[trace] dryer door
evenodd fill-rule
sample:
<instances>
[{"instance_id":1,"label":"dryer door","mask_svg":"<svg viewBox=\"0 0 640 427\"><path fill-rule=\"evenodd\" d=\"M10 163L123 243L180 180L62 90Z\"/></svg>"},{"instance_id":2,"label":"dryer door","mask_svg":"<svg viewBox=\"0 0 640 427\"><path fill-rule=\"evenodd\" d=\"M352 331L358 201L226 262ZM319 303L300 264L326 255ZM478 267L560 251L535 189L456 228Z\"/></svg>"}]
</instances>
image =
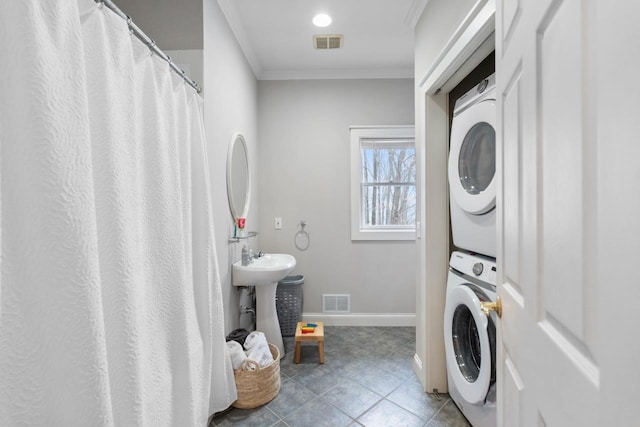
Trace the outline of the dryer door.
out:
<instances>
[{"instance_id":1,"label":"dryer door","mask_svg":"<svg viewBox=\"0 0 640 427\"><path fill-rule=\"evenodd\" d=\"M495 178L496 162L496 137L495 132L496 110L495 100L488 99L470 107L454 117L452 127L448 172L451 196L462 209L470 214L479 215L486 213L495 207L496 193L496 182Z\"/></svg>"},{"instance_id":2,"label":"dryer door","mask_svg":"<svg viewBox=\"0 0 640 427\"><path fill-rule=\"evenodd\" d=\"M447 367L458 391L465 400L472 404L479 404L484 402L492 382L493 373L492 362L492 352L488 328L490 319L483 314L480 309L480 300L476 293L467 286L461 285L449 289L447 293L445 311L445 347Z\"/></svg>"}]
</instances>

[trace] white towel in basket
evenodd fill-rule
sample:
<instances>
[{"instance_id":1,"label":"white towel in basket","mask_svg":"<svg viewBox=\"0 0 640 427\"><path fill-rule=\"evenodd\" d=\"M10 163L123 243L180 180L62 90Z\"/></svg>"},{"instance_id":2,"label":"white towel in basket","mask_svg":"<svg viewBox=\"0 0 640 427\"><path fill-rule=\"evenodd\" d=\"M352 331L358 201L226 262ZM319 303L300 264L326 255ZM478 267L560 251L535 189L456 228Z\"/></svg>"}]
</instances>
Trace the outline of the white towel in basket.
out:
<instances>
[{"instance_id":1,"label":"white towel in basket","mask_svg":"<svg viewBox=\"0 0 640 427\"><path fill-rule=\"evenodd\" d=\"M228 348L232 364L234 370L242 367L243 363L247 358L247 356L243 349L242 345L235 341L227 341L226 344Z\"/></svg>"},{"instance_id":2,"label":"white towel in basket","mask_svg":"<svg viewBox=\"0 0 640 427\"><path fill-rule=\"evenodd\" d=\"M262 367L266 366L274 361L265 336L263 332L254 331L248 335L243 346L247 352L247 358L256 361Z\"/></svg>"}]
</instances>

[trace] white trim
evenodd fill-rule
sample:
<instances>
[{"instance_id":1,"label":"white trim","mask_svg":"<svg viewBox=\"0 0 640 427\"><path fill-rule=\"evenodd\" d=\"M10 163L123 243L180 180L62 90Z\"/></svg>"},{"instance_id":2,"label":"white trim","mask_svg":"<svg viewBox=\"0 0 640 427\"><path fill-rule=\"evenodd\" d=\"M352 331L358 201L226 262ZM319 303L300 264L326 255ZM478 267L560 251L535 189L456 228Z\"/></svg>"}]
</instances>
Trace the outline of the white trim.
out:
<instances>
[{"instance_id":1,"label":"white trim","mask_svg":"<svg viewBox=\"0 0 640 427\"><path fill-rule=\"evenodd\" d=\"M444 85L451 76L462 66L493 32L495 27L495 0L479 0L468 14L440 53L432 66L419 81L418 88L429 88L427 94L433 94Z\"/></svg>"},{"instance_id":2,"label":"white trim","mask_svg":"<svg viewBox=\"0 0 640 427\"><path fill-rule=\"evenodd\" d=\"M377 139L390 138L413 139L415 147L415 127L411 125L356 126L349 126L351 143L350 154L351 176L350 180L351 216L351 240L358 241L393 241L416 240L416 227L389 227L389 229L375 228L363 228L361 222L362 215L361 196L362 170L361 157L361 139Z\"/></svg>"},{"instance_id":3,"label":"white trim","mask_svg":"<svg viewBox=\"0 0 640 427\"><path fill-rule=\"evenodd\" d=\"M259 73L256 73L258 80L305 80L328 79L413 79L415 74L414 68L410 67L404 68L394 68L344 69L322 69L276 70L267 70L261 69Z\"/></svg>"},{"instance_id":4,"label":"white trim","mask_svg":"<svg viewBox=\"0 0 640 427\"><path fill-rule=\"evenodd\" d=\"M326 326L397 326L416 327L415 313L361 313L339 314L313 313L302 313L302 321L309 322L318 321L322 322Z\"/></svg>"},{"instance_id":5,"label":"white trim","mask_svg":"<svg viewBox=\"0 0 640 427\"><path fill-rule=\"evenodd\" d=\"M424 375L423 367L423 363L418 354L416 353L413 355L412 368L414 372L418 378L422 378Z\"/></svg>"},{"instance_id":6,"label":"white trim","mask_svg":"<svg viewBox=\"0 0 640 427\"><path fill-rule=\"evenodd\" d=\"M413 130L415 125L411 124L412 125L350 125L348 130L362 130L385 129L394 129L405 130L409 129Z\"/></svg>"},{"instance_id":7,"label":"white trim","mask_svg":"<svg viewBox=\"0 0 640 427\"><path fill-rule=\"evenodd\" d=\"M475 67L495 50L495 34L492 32L461 66L455 71L443 85L439 87L441 92L448 93L457 86L457 84L472 72ZM474 47L477 40L473 40Z\"/></svg>"},{"instance_id":8,"label":"white trim","mask_svg":"<svg viewBox=\"0 0 640 427\"><path fill-rule=\"evenodd\" d=\"M404 21L407 26L414 29L426 6L429 0L414 0L410 6Z\"/></svg>"},{"instance_id":9,"label":"white trim","mask_svg":"<svg viewBox=\"0 0 640 427\"><path fill-rule=\"evenodd\" d=\"M417 307L417 354L424 364L419 370L413 368L425 390L447 391L446 365L443 335L445 288L447 277L449 238L449 226L447 174L448 135L449 121L447 110L447 91L457 85L464 76L457 73L462 66L472 69L484 59L476 52L485 51L492 42L491 38L495 28L495 0L478 0L444 47L430 68L418 81L416 93L416 148L418 165L417 176L418 187L419 215L417 219L423 226L422 235L430 237L419 239L418 257L424 261L420 263L418 274ZM424 198L429 193L428 203Z\"/></svg>"}]
</instances>

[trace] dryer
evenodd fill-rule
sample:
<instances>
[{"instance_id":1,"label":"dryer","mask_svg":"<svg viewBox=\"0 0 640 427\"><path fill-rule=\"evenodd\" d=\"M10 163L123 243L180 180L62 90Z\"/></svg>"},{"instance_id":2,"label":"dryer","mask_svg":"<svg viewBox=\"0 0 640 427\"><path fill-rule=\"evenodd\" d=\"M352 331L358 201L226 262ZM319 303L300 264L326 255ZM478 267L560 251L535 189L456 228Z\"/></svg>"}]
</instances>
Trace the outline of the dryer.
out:
<instances>
[{"instance_id":1,"label":"dryer","mask_svg":"<svg viewBox=\"0 0 640 427\"><path fill-rule=\"evenodd\" d=\"M456 247L492 257L496 257L496 181L495 177L496 163L496 137L495 133L496 117L495 74L485 79L456 101L453 115L448 166L448 173L450 193L450 206L453 241Z\"/></svg>"},{"instance_id":2,"label":"dryer","mask_svg":"<svg viewBox=\"0 0 640 427\"><path fill-rule=\"evenodd\" d=\"M496 265L493 259L461 252L452 252L447 284L444 325L445 348L449 394L461 411L474 427L496 427L496 318L493 312L488 316L481 311L481 302L496 302Z\"/></svg>"}]
</instances>

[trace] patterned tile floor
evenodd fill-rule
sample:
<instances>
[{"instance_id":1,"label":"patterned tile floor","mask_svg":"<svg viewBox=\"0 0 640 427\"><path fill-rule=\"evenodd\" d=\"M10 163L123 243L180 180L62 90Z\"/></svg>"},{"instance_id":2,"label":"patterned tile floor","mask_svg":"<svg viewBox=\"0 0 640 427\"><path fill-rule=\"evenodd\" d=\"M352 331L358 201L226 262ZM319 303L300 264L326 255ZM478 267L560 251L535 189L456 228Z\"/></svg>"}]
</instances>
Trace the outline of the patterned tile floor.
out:
<instances>
[{"instance_id":1,"label":"patterned tile floor","mask_svg":"<svg viewBox=\"0 0 640 427\"><path fill-rule=\"evenodd\" d=\"M324 427L360 426L409 427L413 426L438 427L457 427L470 426L448 395L442 395L441 401L425 393L412 370L412 357L415 351L415 327L332 327L326 326L325 331L325 365L318 365L318 353L316 343L302 346L301 364L293 364L294 338L285 338L286 355L281 361L281 372L282 386L279 395L267 405L251 410L233 409L214 418L209 426L302 427Z\"/></svg>"}]
</instances>

